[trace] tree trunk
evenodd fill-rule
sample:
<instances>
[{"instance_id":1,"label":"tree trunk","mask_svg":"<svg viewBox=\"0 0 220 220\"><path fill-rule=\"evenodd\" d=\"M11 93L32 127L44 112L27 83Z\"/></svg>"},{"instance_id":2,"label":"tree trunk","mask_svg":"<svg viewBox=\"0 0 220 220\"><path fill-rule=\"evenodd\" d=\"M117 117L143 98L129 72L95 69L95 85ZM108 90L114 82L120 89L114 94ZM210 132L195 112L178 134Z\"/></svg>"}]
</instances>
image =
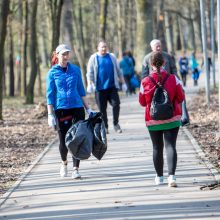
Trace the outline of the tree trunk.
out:
<instances>
[{"instance_id":1,"label":"tree trunk","mask_svg":"<svg viewBox=\"0 0 220 220\"><path fill-rule=\"evenodd\" d=\"M197 0L194 5L195 10L194 14L195 12L195 18L196 18L193 22L195 33L196 44L196 48L202 48L202 39L201 24L201 18L199 8L199 3Z\"/></svg>"},{"instance_id":2,"label":"tree trunk","mask_svg":"<svg viewBox=\"0 0 220 220\"><path fill-rule=\"evenodd\" d=\"M80 1L78 1L78 5L77 6L79 11L79 15L78 19L76 15L73 10L72 14L73 18L72 21L75 28L74 29L74 39L73 43L75 52L81 69L83 82L85 86L87 86L86 73L86 69L85 50L84 40L83 25L84 27L82 16L82 10Z\"/></svg>"},{"instance_id":3,"label":"tree trunk","mask_svg":"<svg viewBox=\"0 0 220 220\"><path fill-rule=\"evenodd\" d=\"M3 85L2 81L4 73L4 49L5 41L7 30L7 19L9 12L9 8L10 0L2 0L1 4L0 19L0 34L1 32L0 39L0 55L1 53L0 60L0 120L4 119L3 118L2 114L2 110L3 92L2 94L3 89Z\"/></svg>"},{"instance_id":4,"label":"tree trunk","mask_svg":"<svg viewBox=\"0 0 220 220\"><path fill-rule=\"evenodd\" d=\"M206 101L208 105L210 102L210 81L208 68L207 45L207 33L206 28L205 15L205 11L204 6L205 8L205 4L204 0L200 0L200 7L201 19L202 33L202 37L203 53L203 57L205 70L206 76L206 84L205 82L206 88Z\"/></svg>"},{"instance_id":5,"label":"tree trunk","mask_svg":"<svg viewBox=\"0 0 220 220\"><path fill-rule=\"evenodd\" d=\"M101 39L105 39L106 35L107 25L107 20L108 4L108 0L101 0L101 7L100 22L100 37Z\"/></svg>"},{"instance_id":6,"label":"tree trunk","mask_svg":"<svg viewBox=\"0 0 220 220\"><path fill-rule=\"evenodd\" d=\"M22 22L23 16L22 5L22 1L19 1L18 4L18 16L20 27L19 26L19 31L18 48L18 55L16 57L16 66L17 72L16 70L17 74L17 91L20 96L21 92L21 58L22 48L21 50L22 46Z\"/></svg>"},{"instance_id":7,"label":"tree trunk","mask_svg":"<svg viewBox=\"0 0 220 220\"><path fill-rule=\"evenodd\" d=\"M179 16L176 14L173 15L175 16L174 19L175 17L174 22L174 42L175 50L181 50L181 42L180 35L179 20Z\"/></svg>"},{"instance_id":8,"label":"tree trunk","mask_svg":"<svg viewBox=\"0 0 220 220\"><path fill-rule=\"evenodd\" d=\"M13 97L15 95L14 92L15 94L14 87L15 83L14 80L15 82L14 71L14 51L13 42L12 25L12 13L9 17L9 96Z\"/></svg>"},{"instance_id":9,"label":"tree trunk","mask_svg":"<svg viewBox=\"0 0 220 220\"><path fill-rule=\"evenodd\" d=\"M128 12L129 10L128 17L128 22L129 26L128 31L129 42L128 47L129 49L132 53L133 55L135 43L135 35L136 31L135 33L136 27L136 18L135 11L134 6L133 8L134 2L131 0L129 0L128 3Z\"/></svg>"},{"instance_id":10,"label":"tree trunk","mask_svg":"<svg viewBox=\"0 0 220 220\"><path fill-rule=\"evenodd\" d=\"M37 47L37 69L38 83L38 95L41 97L43 95L42 88L42 82L41 75L40 60L40 55Z\"/></svg>"},{"instance_id":11,"label":"tree trunk","mask_svg":"<svg viewBox=\"0 0 220 220\"><path fill-rule=\"evenodd\" d=\"M94 19L93 28L94 32L92 34L92 51L96 51L97 49L97 44L99 40L99 35L96 33L99 33L99 29L98 25L94 25L94 23L97 24L99 23L100 13L100 3L99 5L98 3L94 5L93 8L93 15Z\"/></svg>"},{"instance_id":12,"label":"tree trunk","mask_svg":"<svg viewBox=\"0 0 220 220\"><path fill-rule=\"evenodd\" d=\"M51 12L52 18L52 50L54 50L57 46L59 43L60 32L60 28L61 14L64 0L51 0L50 3Z\"/></svg>"},{"instance_id":13,"label":"tree trunk","mask_svg":"<svg viewBox=\"0 0 220 220\"><path fill-rule=\"evenodd\" d=\"M136 0L137 14L137 21L136 40L136 51L135 51L137 63L136 66L137 67L137 71L141 71L142 63L144 56L151 51L149 44L152 39L153 35L152 27L153 19L152 21L153 2L150 0Z\"/></svg>"},{"instance_id":14,"label":"tree trunk","mask_svg":"<svg viewBox=\"0 0 220 220\"><path fill-rule=\"evenodd\" d=\"M81 45L80 49L81 47L81 52L84 58L85 54L85 43L84 39L83 24L82 9L81 3L80 0L78 1L79 7L79 28L81 40Z\"/></svg>"},{"instance_id":15,"label":"tree trunk","mask_svg":"<svg viewBox=\"0 0 220 220\"><path fill-rule=\"evenodd\" d=\"M34 104L34 87L37 74L37 39L36 22L36 18L37 10L38 0L33 0L30 5L32 10L31 15L30 26L31 24L30 33L30 40L31 38L30 45L30 57L31 57L30 61L31 65L31 69L29 83L27 88L26 103L29 104Z\"/></svg>"},{"instance_id":16,"label":"tree trunk","mask_svg":"<svg viewBox=\"0 0 220 220\"><path fill-rule=\"evenodd\" d=\"M164 2L165 1L161 0L157 3L159 4L157 15L157 33L156 35L157 37L161 42L163 49L163 50L167 51L167 49L165 34L164 14Z\"/></svg>"},{"instance_id":17,"label":"tree trunk","mask_svg":"<svg viewBox=\"0 0 220 220\"><path fill-rule=\"evenodd\" d=\"M213 84L214 88L216 88L216 84L215 67L215 38L214 21L214 15L215 17L214 8L214 0L211 0L210 3L210 16L211 32L211 49L212 53L211 57L212 63L212 68Z\"/></svg>"},{"instance_id":18,"label":"tree trunk","mask_svg":"<svg viewBox=\"0 0 220 220\"><path fill-rule=\"evenodd\" d=\"M193 49L193 51L196 51L197 47L196 46L195 36L195 32L193 20L192 16L193 17L194 17L193 10L192 6L193 7L192 3L191 2L189 9L188 7L187 11L188 17L191 19L187 20L187 22L189 29L189 34L190 38L189 39L190 45L190 49Z\"/></svg>"},{"instance_id":19,"label":"tree trunk","mask_svg":"<svg viewBox=\"0 0 220 220\"><path fill-rule=\"evenodd\" d=\"M117 19L118 29L117 27L118 33L118 58L121 59L122 57L123 48L122 47L122 21L121 16L122 18L121 13L121 4L120 0L117 0Z\"/></svg>"},{"instance_id":20,"label":"tree trunk","mask_svg":"<svg viewBox=\"0 0 220 220\"><path fill-rule=\"evenodd\" d=\"M172 21L172 17L168 12L164 12L165 24L166 36L167 48L169 52L174 53L174 49L173 36L173 31L172 26L173 28Z\"/></svg>"},{"instance_id":21,"label":"tree trunk","mask_svg":"<svg viewBox=\"0 0 220 220\"><path fill-rule=\"evenodd\" d=\"M22 68L21 83L21 96L25 96L27 91L26 92L27 86L27 81L26 77L27 73L27 52L28 34L28 5L27 0L23 0L23 22L22 27L23 31L22 42L22 57L21 64Z\"/></svg>"},{"instance_id":22,"label":"tree trunk","mask_svg":"<svg viewBox=\"0 0 220 220\"><path fill-rule=\"evenodd\" d=\"M179 26L180 34L180 38L182 49L182 50L186 50L187 46L186 45L186 41L185 40L183 28L182 19L180 16L178 20L179 22Z\"/></svg>"}]
</instances>

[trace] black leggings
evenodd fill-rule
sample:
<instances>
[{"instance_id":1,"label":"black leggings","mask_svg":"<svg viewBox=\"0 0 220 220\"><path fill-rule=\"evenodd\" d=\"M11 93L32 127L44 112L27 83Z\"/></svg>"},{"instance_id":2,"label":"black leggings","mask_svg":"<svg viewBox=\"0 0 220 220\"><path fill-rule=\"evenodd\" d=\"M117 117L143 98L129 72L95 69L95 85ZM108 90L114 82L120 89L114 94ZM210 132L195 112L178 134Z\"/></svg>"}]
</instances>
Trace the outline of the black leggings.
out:
<instances>
[{"instance_id":1,"label":"black leggings","mask_svg":"<svg viewBox=\"0 0 220 220\"><path fill-rule=\"evenodd\" d=\"M68 130L72 125L72 123L75 123L80 120L84 120L85 118L85 112L83 107L81 108L63 109L59 109L55 111L57 122L57 127L59 138L60 143L59 145L59 149L62 161L66 161L67 160L67 156L68 150L65 144L65 136ZM79 167L80 161L81 160L75 159L73 156L73 167Z\"/></svg>"},{"instance_id":2,"label":"black leggings","mask_svg":"<svg viewBox=\"0 0 220 220\"><path fill-rule=\"evenodd\" d=\"M163 155L164 141L165 143L166 153L168 168L168 175L175 175L175 173L177 162L176 142L179 129L179 127L167 130L153 131L149 131L150 135L153 145L153 160L155 169L158 176L163 176L163 170L164 162Z\"/></svg>"}]
</instances>

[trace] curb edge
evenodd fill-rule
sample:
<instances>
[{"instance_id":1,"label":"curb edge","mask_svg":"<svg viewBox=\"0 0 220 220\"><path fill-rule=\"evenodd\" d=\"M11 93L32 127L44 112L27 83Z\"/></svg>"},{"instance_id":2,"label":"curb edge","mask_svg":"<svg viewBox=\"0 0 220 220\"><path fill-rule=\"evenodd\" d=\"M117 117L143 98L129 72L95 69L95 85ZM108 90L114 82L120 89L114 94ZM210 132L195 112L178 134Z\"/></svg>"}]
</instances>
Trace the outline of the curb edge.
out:
<instances>
[{"instance_id":1,"label":"curb edge","mask_svg":"<svg viewBox=\"0 0 220 220\"><path fill-rule=\"evenodd\" d=\"M181 128L183 129L184 133L185 133L192 144L196 152L201 159L205 165L210 171L211 173L214 177L218 184L219 182L220 184L220 172L215 168L213 164L211 164L209 160L203 151L201 147L196 140L189 131L186 127Z\"/></svg>"}]
</instances>

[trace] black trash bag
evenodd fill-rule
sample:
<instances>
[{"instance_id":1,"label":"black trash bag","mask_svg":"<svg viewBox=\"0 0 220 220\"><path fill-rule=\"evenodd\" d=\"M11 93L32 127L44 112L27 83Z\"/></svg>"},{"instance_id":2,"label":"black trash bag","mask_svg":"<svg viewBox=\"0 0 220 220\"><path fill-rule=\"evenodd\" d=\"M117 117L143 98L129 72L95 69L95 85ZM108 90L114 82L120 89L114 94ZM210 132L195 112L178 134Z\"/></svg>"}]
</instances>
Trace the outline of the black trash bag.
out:
<instances>
[{"instance_id":1,"label":"black trash bag","mask_svg":"<svg viewBox=\"0 0 220 220\"><path fill-rule=\"evenodd\" d=\"M184 126L189 125L190 124L190 120L188 112L186 105L186 101L184 100L182 103L182 110L181 125Z\"/></svg>"},{"instance_id":2,"label":"black trash bag","mask_svg":"<svg viewBox=\"0 0 220 220\"><path fill-rule=\"evenodd\" d=\"M69 151L72 155L73 157L77 159L82 160L88 159L91 155L93 147L94 137L93 131L94 129L93 124L91 118L90 118L86 120L81 120L72 125L68 131L65 137L65 143Z\"/></svg>"},{"instance_id":3,"label":"black trash bag","mask_svg":"<svg viewBox=\"0 0 220 220\"><path fill-rule=\"evenodd\" d=\"M94 128L94 137L93 148L92 152L93 156L97 158L99 160L101 160L107 150L107 140L105 126L103 121L101 117L97 120L95 125Z\"/></svg>"}]
</instances>

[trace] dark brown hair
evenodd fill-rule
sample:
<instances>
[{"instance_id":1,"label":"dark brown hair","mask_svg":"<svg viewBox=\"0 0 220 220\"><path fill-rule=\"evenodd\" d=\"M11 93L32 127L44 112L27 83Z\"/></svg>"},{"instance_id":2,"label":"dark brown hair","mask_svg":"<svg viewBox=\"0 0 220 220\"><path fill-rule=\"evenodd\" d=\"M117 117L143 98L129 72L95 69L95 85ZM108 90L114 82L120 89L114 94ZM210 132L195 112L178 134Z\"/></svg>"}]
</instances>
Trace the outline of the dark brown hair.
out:
<instances>
[{"instance_id":1,"label":"dark brown hair","mask_svg":"<svg viewBox=\"0 0 220 220\"><path fill-rule=\"evenodd\" d=\"M164 60L161 52L152 52L151 59L151 65L155 66L156 67L156 71L157 71L159 77L159 81L160 81L162 77L160 72L160 68L163 66Z\"/></svg>"}]
</instances>

